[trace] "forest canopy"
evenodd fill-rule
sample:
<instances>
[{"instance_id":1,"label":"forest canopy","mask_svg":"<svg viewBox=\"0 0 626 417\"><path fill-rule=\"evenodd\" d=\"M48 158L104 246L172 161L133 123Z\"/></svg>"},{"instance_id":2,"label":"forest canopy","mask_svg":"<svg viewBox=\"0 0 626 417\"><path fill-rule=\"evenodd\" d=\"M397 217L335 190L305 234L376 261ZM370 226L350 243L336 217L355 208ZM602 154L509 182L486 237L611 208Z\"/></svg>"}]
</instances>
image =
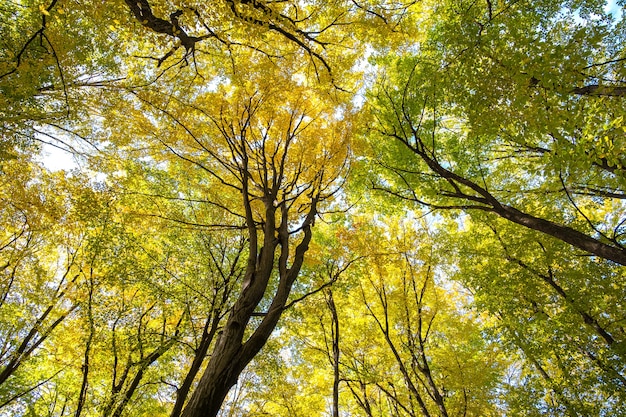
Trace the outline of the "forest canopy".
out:
<instances>
[{"instance_id":1,"label":"forest canopy","mask_svg":"<svg viewBox=\"0 0 626 417\"><path fill-rule=\"evenodd\" d=\"M95 2L76 0L9 0L0 7L0 416L153 416L186 417L217 416L626 416L626 24L622 1L442 0L280 0L122 0Z\"/></svg>"}]
</instances>

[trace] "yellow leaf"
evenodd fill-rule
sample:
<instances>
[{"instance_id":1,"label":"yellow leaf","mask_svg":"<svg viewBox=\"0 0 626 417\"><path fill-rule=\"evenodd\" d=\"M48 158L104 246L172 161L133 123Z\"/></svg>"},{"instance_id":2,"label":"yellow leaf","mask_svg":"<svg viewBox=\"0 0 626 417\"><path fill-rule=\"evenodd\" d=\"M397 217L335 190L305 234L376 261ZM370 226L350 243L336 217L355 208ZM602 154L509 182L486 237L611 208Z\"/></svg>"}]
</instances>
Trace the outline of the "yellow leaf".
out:
<instances>
[{"instance_id":1,"label":"yellow leaf","mask_svg":"<svg viewBox=\"0 0 626 417\"><path fill-rule=\"evenodd\" d=\"M50 14L44 7L43 5L39 5L39 9L41 13L47 16L51 15Z\"/></svg>"}]
</instances>

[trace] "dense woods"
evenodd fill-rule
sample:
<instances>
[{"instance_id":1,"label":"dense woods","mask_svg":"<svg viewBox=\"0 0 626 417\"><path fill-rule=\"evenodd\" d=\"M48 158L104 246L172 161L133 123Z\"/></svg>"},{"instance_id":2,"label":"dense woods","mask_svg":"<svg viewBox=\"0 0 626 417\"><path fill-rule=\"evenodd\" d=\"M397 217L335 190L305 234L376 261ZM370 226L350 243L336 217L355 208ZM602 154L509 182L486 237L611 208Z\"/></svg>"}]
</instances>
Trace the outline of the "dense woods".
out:
<instances>
[{"instance_id":1,"label":"dense woods","mask_svg":"<svg viewBox=\"0 0 626 417\"><path fill-rule=\"evenodd\" d=\"M8 0L0 6L0 416L173 416L626 416L626 178L626 22L620 1L402 0L218 0L213 2L161 0L89 1L76 0Z\"/></svg>"}]
</instances>

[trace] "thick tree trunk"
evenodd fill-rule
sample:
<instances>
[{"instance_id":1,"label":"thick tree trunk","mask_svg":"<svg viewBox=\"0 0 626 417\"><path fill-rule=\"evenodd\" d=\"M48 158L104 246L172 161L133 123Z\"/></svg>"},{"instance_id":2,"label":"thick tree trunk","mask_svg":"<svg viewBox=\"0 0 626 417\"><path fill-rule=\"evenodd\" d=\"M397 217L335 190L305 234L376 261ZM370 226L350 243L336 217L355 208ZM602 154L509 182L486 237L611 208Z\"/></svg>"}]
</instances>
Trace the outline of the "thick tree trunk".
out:
<instances>
[{"instance_id":1,"label":"thick tree trunk","mask_svg":"<svg viewBox=\"0 0 626 417\"><path fill-rule=\"evenodd\" d=\"M216 358L216 360L211 360L209 366L203 375L186 408L183 413L183 417L213 417L217 415L227 394L232 386L236 383L239 375L243 369L242 365L236 354L219 356L219 352L214 352L212 358Z\"/></svg>"},{"instance_id":2,"label":"thick tree trunk","mask_svg":"<svg viewBox=\"0 0 626 417\"><path fill-rule=\"evenodd\" d=\"M207 367L182 414L182 417L216 417L229 391L236 383L240 374L266 343L277 323L283 311L293 284L299 273L312 236L311 228L317 213L316 208L317 199L313 199L311 206L302 227L303 236L294 253L291 268L286 268L289 257L289 238L287 208L284 202L281 207L282 219L279 227L276 227L274 198L265 201L266 221L263 227L264 234L263 247L257 251L256 246L256 230L250 229L250 252L242 292L232 308L226 324L219 336ZM257 307L265 295L269 280L278 271L278 286L272 298L272 302L262 321L254 330L247 340L243 341L247 326ZM276 250L280 246L278 268L275 267ZM249 209L249 201L245 200L246 208Z\"/></svg>"}]
</instances>

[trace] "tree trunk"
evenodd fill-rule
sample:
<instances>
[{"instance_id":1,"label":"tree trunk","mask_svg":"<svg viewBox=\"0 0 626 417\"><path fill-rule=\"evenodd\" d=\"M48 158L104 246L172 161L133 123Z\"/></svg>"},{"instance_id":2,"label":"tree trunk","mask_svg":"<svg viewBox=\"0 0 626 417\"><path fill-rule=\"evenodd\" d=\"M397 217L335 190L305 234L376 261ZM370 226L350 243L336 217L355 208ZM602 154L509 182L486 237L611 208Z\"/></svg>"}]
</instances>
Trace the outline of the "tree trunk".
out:
<instances>
[{"instance_id":1,"label":"tree trunk","mask_svg":"<svg viewBox=\"0 0 626 417\"><path fill-rule=\"evenodd\" d=\"M594 84L592 85L588 85L581 87L574 88L571 92L576 95L599 96L606 96L621 97L626 95L626 87L620 86L605 86Z\"/></svg>"},{"instance_id":2,"label":"tree trunk","mask_svg":"<svg viewBox=\"0 0 626 417\"><path fill-rule=\"evenodd\" d=\"M600 257L614 262L626 266L626 252L624 249L608 245L572 228L560 225L545 219L538 218L509 206L502 205L494 207L493 211L500 216L508 220L526 227L546 234L554 237L573 246Z\"/></svg>"},{"instance_id":3,"label":"tree trunk","mask_svg":"<svg viewBox=\"0 0 626 417\"><path fill-rule=\"evenodd\" d=\"M303 238L296 248L291 268L286 268L289 257L289 238L287 208L285 202L281 207L282 218L279 228L276 227L275 215L277 211L272 198L265 201L266 221L263 227L264 234L263 247L256 251L256 231L253 226L249 227L250 235L250 249L247 268L241 294L232 308L226 324L219 336L208 365L188 403L182 413L182 417L216 417L229 391L236 383L241 372L258 353L268 340L280 317L287 302L292 285L299 273L312 236L311 228L317 213L316 208L317 200L313 199L307 216L302 225ZM265 295L270 279L278 271L279 282L271 304L262 321L245 342L243 341L247 326L257 307ZM280 245L278 268L275 268L276 250ZM245 204L249 214L249 201L245 200ZM255 224L250 219L248 225Z\"/></svg>"},{"instance_id":4,"label":"tree trunk","mask_svg":"<svg viewBox=\"0 0 626 417\"><path fill-rule=\"evenodd\" d=\"M182 414L183 417L213 417L217 415L227 394L232 386L237 382L238 377L247 363L244 364L240 355L242 349L227 345L222 339L217 343L222 346L215 349L211 358L210 362L190 400Z\"/></svg>"},{"instance_id":5,"label":"tree trunk","mask_svg":"<svg viewBox=\"0 0 626 417\"><path fill-rule=\"evenodd\" d=\"M191 366L184 380L182 386L176 391L176 400L172 411L169 417L179 417L183 409L184 402L188 396L194 380L201 367L203 361L206 356L209 347L216 333L219 322L219 312L216 312L211 318L207 319L203 332L202 339L198 348L195 352L195 355Z\"/></svg>"},{"instance_id":6,"label":"tree trunk","mask_svg":"<svg viewBox=\"0 0 626 417\"><path fill-rule=\"evenodd\" d=\"M339 417L339 381L340 383L339 366L340 353L339 342L339 321L336 306L334 302L332 290L328 290L327 300L326 300L330 311L332 320L331 321L332 329L331 327L332 341L332 356L331 363L333 367L333 381L332 404L332 417Z\"/></svg>"},{"instance_id":7,"label":"tree trunk","mask_svg":"<svg viewBox=\"0 0 626 417\"><path fill-rule=\"evenodd\" d=\"M441 206L433 204L429 206L436 208L454 208L477 209L492 212L510 221L530 229L538 231L560 240L589 253L622 265L626 266L626 252L623 248L607 244L573 228L555 223L549 220L539 218L502 203L484 187L467 178L453 172L441 165L434 157L430 156L424 144L419 137L415 138L417 145L413 147L407 140L397 136L393 136L401 141L412 151L424 160L431 170L444 179L455 188L455 193L446 193L451 197L465 199L466 201L480 204L465 207L457 206ZM476 194L469 194L461 190L461 186L467 187Z\"/></svg>"}]
</instances>

